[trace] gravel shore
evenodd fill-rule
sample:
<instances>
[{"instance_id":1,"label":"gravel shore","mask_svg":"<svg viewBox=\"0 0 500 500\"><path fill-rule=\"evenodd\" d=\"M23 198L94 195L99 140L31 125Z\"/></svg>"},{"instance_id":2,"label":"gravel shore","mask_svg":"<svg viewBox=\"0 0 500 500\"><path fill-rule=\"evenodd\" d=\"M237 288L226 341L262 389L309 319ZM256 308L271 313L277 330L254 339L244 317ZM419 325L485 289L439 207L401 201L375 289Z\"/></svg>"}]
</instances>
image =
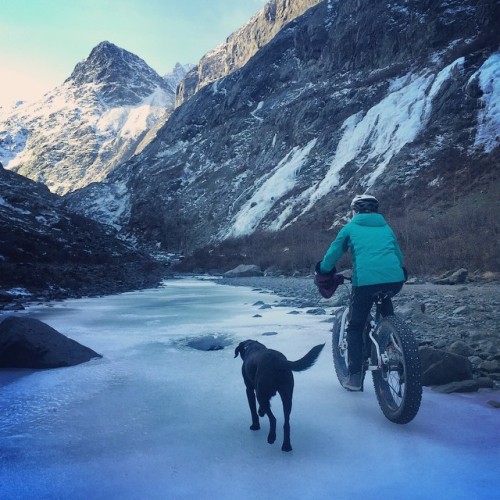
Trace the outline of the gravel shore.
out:
<instances>
[{"instance_id":1,"label":"gravel shore","mask_svg":"<svg viewBox=\"0 0 500 500\"><path fill-rule=\"evenodd\" d=\"M477 375L486 376L500 382L500 282L482 283L471 282L461 285L439 285L428 283L405 285L402 290L393 300L396 312L400 316L409 324L421 346L425 345L467 356L470 360ZM243 286L269 292L282 298L278 305L295 308L301 312L330 315L340 306L347 305L350 286L341 285L331 299L323 299L318 292L312 277L237 277L217 279L218 283L235 286Z\"/></svg>"}]
</instances>

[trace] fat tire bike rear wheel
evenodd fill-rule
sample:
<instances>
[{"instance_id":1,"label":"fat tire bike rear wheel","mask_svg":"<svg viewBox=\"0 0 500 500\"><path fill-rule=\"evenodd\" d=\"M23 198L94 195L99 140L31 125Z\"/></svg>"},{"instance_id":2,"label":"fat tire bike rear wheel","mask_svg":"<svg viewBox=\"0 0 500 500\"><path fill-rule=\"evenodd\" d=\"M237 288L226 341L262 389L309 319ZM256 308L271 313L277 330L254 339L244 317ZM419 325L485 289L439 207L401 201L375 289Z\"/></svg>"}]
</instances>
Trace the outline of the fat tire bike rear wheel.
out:
<instances>
[{"instance_id":1,"label":"fat tire bike rear wheel","mask_svg":"<svg viewBox=\"0 0 500 500\"><path fill-rule=\"evenodd\" d=\"M373 371L372 374L375 391L380 408L386 417L394 423L405 424L411 421L416 415L419 409L422 395L421 374L420 362L418 352L418 346L411 331L405 323L395 316L383 317L375 330L374 335L379 345L382 363L380 369ZM378 362L375 346L372 346L372 365Z\"/></svg>"}]
</instances>

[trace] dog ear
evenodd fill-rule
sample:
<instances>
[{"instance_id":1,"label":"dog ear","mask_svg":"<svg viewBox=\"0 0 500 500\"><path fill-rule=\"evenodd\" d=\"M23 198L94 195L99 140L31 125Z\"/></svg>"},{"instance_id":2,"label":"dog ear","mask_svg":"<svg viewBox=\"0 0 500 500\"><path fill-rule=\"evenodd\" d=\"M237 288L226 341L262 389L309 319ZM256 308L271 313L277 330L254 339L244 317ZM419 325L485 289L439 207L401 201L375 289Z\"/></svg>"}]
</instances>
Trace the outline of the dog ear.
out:
<instances>
[{"instance_id":1,"label":"dog ear","mask_svg":"<svg viewBox=\"0 0 500 500\"><path fill-rule=\"evenodd\" d=\"M240 343L235 349L235 353L234 358L235 358L239 355L237 354L241 354L241 350L242 344Z\"/></svg>"}]
</instances>

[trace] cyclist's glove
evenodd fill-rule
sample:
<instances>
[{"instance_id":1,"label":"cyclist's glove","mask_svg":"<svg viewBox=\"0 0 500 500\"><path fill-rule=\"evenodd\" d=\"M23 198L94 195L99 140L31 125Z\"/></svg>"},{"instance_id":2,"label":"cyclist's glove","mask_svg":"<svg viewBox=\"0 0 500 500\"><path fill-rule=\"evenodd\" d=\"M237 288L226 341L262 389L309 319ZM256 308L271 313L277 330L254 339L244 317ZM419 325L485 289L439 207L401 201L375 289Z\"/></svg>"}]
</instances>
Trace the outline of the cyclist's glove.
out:
<instances>
[{"instance_id":1,"label":"cyclist's glove","mask_svg":"<svg viewBox=\"0 0 500 500\"><path fill-rule=\"evenodd\" d=\"M319 293L325 298L331 298L338 286L344 282L343 276L336 274L336 268L334 267L331 271L327 273L321 272L320 267L320 262L318 262L315 267L315 275L314 280L315 284L318 288Z\"/></svg>"}]
</instances>

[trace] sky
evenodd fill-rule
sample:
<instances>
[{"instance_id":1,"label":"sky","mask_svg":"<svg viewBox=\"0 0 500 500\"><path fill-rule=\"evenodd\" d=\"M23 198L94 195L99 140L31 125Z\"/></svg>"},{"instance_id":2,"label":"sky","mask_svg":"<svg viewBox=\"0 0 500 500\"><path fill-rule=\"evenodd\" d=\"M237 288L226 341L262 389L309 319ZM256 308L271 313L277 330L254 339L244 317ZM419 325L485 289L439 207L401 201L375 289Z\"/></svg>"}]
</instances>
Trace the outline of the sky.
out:
<instances>
[{"instance_id":1,"label":"sky","mask_svg":"<svg viewBox=\"0 0 500 500\"><path fill-rule=\"evenodd\" d=\"M0 0L0 107L17 100L34 100L61 84L71 73L76 64L87 57L98 43L107 40L139 56L161 75L169 72L177 62L196 64L203 55L223 42L230 34L243 25L266 4L266 0L21 0Z\"/></svg>"},{"instance_id":2,"label":"sky","mask_svg":"<svg viewBox=\"0 0 500 500\"><path fill-rule=\"evenodd\" d=\"M363 392L347 392L336 380L331 353L331 323L325 315L307 314L307 310L276 306L277 297L246 288L218 285L205 280L168 280L165 287L97 298L76 299L35 306L14 314L37 317L60 332L100 353L103 357L73 367L24 372L0 369L0 488L2 500L28 500L44 498L146 500L267 500L355 500L381 496L388 500L467 500L499 498L500 478L497 465L500 461L498 411L486 402L500 399L498 391L486 390L472 394L440 394L425 387L419 414L406 426L387 421L379 408L369 375ZM291 453L282 452L283 426L282 404L277 395L270 401L277 421L277 442L267 444L268 420L262 417L260 431L250 431L251 419L241 372L242 359L233 357L236 345L247 338L258 340L269 348L280 350L290 361L300 359L315 345L327 342L314 367L296 374L291 417ZM225 349L206 352L189 347L192 340L218 338ZM259 300L272 307L262 310Z\"/></svg>"}]
</instances>

